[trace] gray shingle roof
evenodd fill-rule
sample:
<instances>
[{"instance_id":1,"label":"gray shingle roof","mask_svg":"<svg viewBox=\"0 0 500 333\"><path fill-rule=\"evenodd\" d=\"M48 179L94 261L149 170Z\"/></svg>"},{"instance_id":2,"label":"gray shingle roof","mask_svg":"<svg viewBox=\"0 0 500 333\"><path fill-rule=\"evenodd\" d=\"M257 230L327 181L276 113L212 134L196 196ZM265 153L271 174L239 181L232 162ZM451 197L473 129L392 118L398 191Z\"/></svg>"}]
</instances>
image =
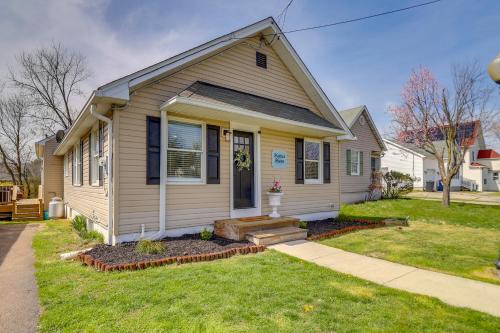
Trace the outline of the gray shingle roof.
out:
<instances>
[{"instance_id":1,"label":"gray shingle roof","mask_svg":"<svg viewBox=\"0 0 500 333\"><path fill-rule=\"evenodd\" d=\"M179 94L179 96L213 102L224 105L228 105L246 109L252 111L262 113L267 115L310 124L320 126L337 129L342 129L327 120L319 116L308 109L270 99L239 91L203 82L197 81Z\"/></svg>"},{"instance_id":2,"label":"gray shingle roof","mask_svg":"<svg viewBox=\"0 0 500 333\"><path fill-rule=\"evenodd\" d=\"M423 155L426 157L432 157L433 155L429 152L413 144L409 143L404 143L391 139L385 138L385 140L404 147L419 154Z\"/></svg>"}]
</instances>

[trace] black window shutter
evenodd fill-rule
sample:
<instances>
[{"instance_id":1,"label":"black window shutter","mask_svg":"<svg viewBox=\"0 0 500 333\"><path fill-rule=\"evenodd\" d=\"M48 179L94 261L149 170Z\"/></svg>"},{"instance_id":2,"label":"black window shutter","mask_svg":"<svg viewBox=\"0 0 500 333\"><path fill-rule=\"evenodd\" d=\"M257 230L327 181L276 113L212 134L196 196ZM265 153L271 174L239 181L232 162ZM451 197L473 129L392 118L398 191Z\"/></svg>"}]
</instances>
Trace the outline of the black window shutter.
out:
<instances>
[{"instance_id":1,"label":"black window shutter","mask_svg":"<svg viewBox=\"0 0 500 333\"><path fill-rule=\"evenodd\" d=\"M304 140L301 138L295 138L295 183L298 184L304 184Z\"/></svg>"},{"instance_id":2,"label":"black window shutter","mask_svg":"<svg viewBox=\"0 0 500 333\"><path fill-rule=\"evenodd\" d=\"M89 178L89 185L92 185L92 157L91 153L92 139L92 132L91 132L88 137L88 151L89 161L88 165L89 171L88 170Z\"/></svg>"},{"instance_id":3,"label":"black window shutter","mask_svg":"<svg viewBox=\"0 0 500 333\"><path fill-rule=\"evenodd\" d=\"M148 116L147 119L147 176L146 183L149 185L160 184L160 165L161 143L161 118Z\"/></svg>"},{"instance_id":4,"label":"black window shutter","mask_svg":"<svg viewBox=\"0 0 500 333\"><path fill-rule=\"evenodd\" d=\"M104 123L101 121L99 121L99 133L98 131L99 139L98 137L99 143L99 156L100 158L104 156ZM103 186L103 166L99 166L98 170L99 174L99 186Z\"/></svg>"},{"instance_id":5,"label":"black window shutter","mask_svg":"<svg viewBox=\"0 0 500 333\"><path fill-rule=\"evenodd\" d=\"M207 144L206 142L207 150L206 173L206 180L207 184L220 184L220 127L212 125L207 125Z\"/></svg>"},{"instance_id":6,"label":"black window shutter","mask_svg":"<svg viewBox=\"0 0 500 333\"><path fill-rule=\"evenodd\" d=\"M323 182L326 183L330 183L331 181L331 177L330 172L331 168L330 157L330 143L328 142L323 142Z\"/></svg>"},{"instance_id":7,"label":"black window shutter","mask_svg":"<svg viewBox=\"0 0 500 333\"><path fill-rule=\"evenodd\" d=\"M82 187L83 183L83 160L84 144L84 140L81 140L80 143L80 161L79 165L80 179L80 184Z\"/></svg>"}]
</instances>

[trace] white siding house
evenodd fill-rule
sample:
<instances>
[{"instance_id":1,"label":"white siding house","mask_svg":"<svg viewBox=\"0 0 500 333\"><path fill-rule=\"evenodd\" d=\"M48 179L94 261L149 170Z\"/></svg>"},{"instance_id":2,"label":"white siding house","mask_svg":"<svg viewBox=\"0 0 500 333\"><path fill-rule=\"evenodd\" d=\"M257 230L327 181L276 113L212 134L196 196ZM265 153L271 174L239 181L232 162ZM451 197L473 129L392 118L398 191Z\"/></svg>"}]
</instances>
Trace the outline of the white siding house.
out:
<instances>
[{"instance_id":1,"label":"white siding house","mask_svg":"<svg viewBox=\"0 0 500 333\"><path fill-rule=\"evenodd\" d=\"M426 156L423 152L418 152L393 141L392 140L384 139L387 150L381 160L381 167L382 171L397 171L411 176L414 180L414 187L417 189L422 189L424 182L424 160ZM425 163L427 167L433 168L432 162L428 160ZM427 179L430 180L432 175L436 173L429 172Z\"/></svg>"}]
</instances>

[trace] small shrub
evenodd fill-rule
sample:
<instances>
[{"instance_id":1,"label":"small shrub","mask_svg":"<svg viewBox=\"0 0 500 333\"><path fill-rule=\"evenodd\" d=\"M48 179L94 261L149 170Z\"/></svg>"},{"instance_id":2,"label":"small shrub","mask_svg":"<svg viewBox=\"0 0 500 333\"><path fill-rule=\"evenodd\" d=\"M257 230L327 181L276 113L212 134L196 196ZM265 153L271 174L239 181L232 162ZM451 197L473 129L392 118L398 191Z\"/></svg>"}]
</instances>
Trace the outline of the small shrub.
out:
<instances>
[{"instance_id":1,"label":"small shrub","mask_svg":"<svg viewBox=\"0 0 500 333\"><path fill-rule=\"evenodd\" d=\"M203 240L210 240L213 236L213 232L205 228L201 231L200 236L200 238Z\"/></svg>"},{"instance_id":2,"label":"small shrub","mask_svg":"<svg viewBox=\"0 0 500 333\"><path fill-rule=\"evenodd\" d=\"M383 198L388 199L395 199L399 198L403 194L407 194L413 190L413 180L410 175L395 171L392 171L385 173L383 177L385 182L385 187L382 193Z\"/></svg>"},{"instance_id":3,"label":"small shrub","mask_svg":"<svg viewBox=\"0 0 500 333\"><path fill-rule=\"evenodd\" d=\"M87 231L87 222L85 216L81 215L79 215L74 218L73 217L72 224L73 228L80 234Z\"/></svg>"},{"instance_id":4,"label":"small shrub","mask_svg":"<svg viewBox=\"0 0 500 333\"><path fill-rule=\"evenodd\" d=\"M83 238L87 240L92 240L96 241L100 243L103 243L104 241L103 235L97 231L93 230L94 231L86 232L82 235L81 234L82 238Z\"/></svg>"},{"instance_id":5,"label":"small shrub","mask_svg":"<svg viewBox=\"0 0 500 333\"><path fill-rule=\"evenodd\" d=\"M299 224L299 228L303 229L307 229L307 222L303 221L300 221Z\"/></svg>"},{"instance_id":6,"label":"small shrub","mask_svg":"<svg viewBox=\"0 0 500 333\"><path fill-rule=\"evenodd\" d=\"M164 244L160 241L153 241L145 239L142 239L137 242L135 249L136 252L144 254L159 254L164 253L166 249Z\"/></svg>"},{"instance_id":7,"label":"small shrub","mask_svg":"<svg viewBox=\"0 0 500 333\"><path fill-rule=\"evenodd\" d=\"M83 240L90 241L96 241L101 243L105 240L104 239L102 234L94 230L90 231L87 230L87 221L86 217L82 215L78 215L73 219L71 223L73 228Z\"/></svg>"}]
</instances>

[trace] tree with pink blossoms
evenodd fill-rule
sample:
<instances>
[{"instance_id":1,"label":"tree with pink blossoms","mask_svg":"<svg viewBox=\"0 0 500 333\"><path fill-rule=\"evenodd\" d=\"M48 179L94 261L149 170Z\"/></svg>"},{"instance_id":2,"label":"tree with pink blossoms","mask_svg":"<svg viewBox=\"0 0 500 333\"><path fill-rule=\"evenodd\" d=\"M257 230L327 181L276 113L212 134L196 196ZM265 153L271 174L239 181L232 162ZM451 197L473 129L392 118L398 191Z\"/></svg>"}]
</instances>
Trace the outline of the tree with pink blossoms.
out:
<instances>
[{"instance_id":1,"label":"tree with pink blossoms","mask_svg":"<svg viewBox=\"0 0 500 333\"><path fill-rule=\"evenodd\" d=\"M452 180L458 173L464 161L464 157L468 149L478 135L482 124L483 130L487 130L497 117L499 111L490 106L490 98L493 92L493 87L488 87L482 72L477 64L470 64L461 66L454 66L452 70L451 88L447 88L439 83L429 69L423 67L413 71L401 92L401 101L398 105L390 106L388 110L392 117L394 134L394 139L402 143L411 143L431 154L437 161L443 188L442 205L448 207L450 203L450 189Z\"/></svg>"}]
</instances>

